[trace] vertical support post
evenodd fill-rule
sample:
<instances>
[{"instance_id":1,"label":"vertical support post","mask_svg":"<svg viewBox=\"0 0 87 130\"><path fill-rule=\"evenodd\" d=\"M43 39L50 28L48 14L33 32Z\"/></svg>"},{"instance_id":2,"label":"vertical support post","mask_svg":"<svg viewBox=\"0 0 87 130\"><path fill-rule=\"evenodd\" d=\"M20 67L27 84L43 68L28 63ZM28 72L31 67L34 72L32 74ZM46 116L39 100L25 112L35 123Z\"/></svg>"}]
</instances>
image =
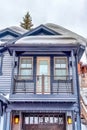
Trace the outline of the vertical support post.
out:
<instances>
[{"instance_id":1,"label":"vertical support post","mask_svg":"<svg viewBox=\"0 0 87 130\"><path fill-rule=\"evenodd\" d=\"M81 130L81 123L80 116L79 112L77 112L77 130Z\"/></svg>"},{"instance_id":2,"label":"vertical support post","mask_svg":"<svg viewBox=\"0 0 87 130\"><path fill-rule=\"evenodd\" d=\"M23 129L22 128L22 115L21 110L19 114L20 119L19 124L19 130Z\"/></svg>"},{"instance_id":3,"label":"vertical support post","mask_svg":"<svg viewBox=\"0 0 87 130\"><path fill-rule=\"evenodd\" d=\"M76 84L76 79L75 66L75 59L73 49L71 52L72 65L72 76L73 80L72 78L73 82L72 88L73 87L72 89L74 94L76 95L77 93L76 89L77 91Z\"/></svg>"},{"instance_id":4,"label":"vertical support post","mask_svg":"<svg viewBox=\"0 0 87 130\"><path fill-rule=\"evenodd\" d=\"M7 119L7 115L6 111L4 111L3 116L3 130L6 130L6 125Z\"/></svg>"},{"instance_id":5,"label":"vertical support post","mask_svg":"<svg viewBox=\"0 0 87 130\"><path fill-rule=\"evenodd\" d=\"M45 85L44 87L45 76L43 75L42 75L42 94L44 94Z\"/></svg>"},{"instance_id":6,"label":"vertical support post","mask_svg":"<svg viewBox=\"0 0 87 130\"><path fill-rule=\"evenodd\" d=\"M6 126L6 130L11 130L11 118L10 120L11 111L8 111L7 114L7 121Z\"/></svg>"},{"instance_id":7,"label":"vertical support post","mask_svg":"<svg viewBox=\"0 0 87 130\"><path fill-rule=\"evenodd\" d=\"M11 78L12 76L11 83L10 94L12 94L14 89L14 73L15 61L15 50L13 51L13 55L12 68L12 73Z\"/></svg>"},{"instance_id":8,"label":"vertical support post","mask_svg":"<svg viewBox=\"0 0 87 130\"><path fill-rule=\"evenodd\" d=\"M80 107L80 91L79 84L78 71L78 57L76 55L75 57L76 61L75 59L76 63L75 61L76 65L76 74L77 88L77 100L78 106L77 104L78 109L77 116L77 130L81 130L81 125L80 112L81 112Z\"/></svg>"},{"instance_id":9,"label":"vertical support post","mask_svg":"<svg viewBox=\"0 0 87 130\"><path fill-rule=\"evenodd\" d=\"M72 112L72 124L73 130L75 130L75 114L73 110Z\"/></svg>"}]
</instances>

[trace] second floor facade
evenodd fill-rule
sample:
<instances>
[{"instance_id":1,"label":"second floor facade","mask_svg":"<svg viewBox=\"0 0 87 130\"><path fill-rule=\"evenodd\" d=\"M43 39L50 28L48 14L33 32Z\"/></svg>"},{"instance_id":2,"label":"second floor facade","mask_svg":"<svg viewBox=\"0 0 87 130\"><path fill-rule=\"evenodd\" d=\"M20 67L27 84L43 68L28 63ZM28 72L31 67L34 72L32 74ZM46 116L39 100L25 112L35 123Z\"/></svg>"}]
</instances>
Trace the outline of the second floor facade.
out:
<instances>
[{"instance_id":1,"label":"second floor facade","mask_svg":"<svg viewBox=\"0 0 87 130\"><path fill-rule=\"evenodd\" d=\"M78 42L76 38L70 36L66 36L64 35L49 29L47 27L41 26L27 33L22 37L11 44L6 44L6 49L3 53L2 62L2 71L0 81L0 91L4 92L5 93L10 93L10 100L13 101L24 101L44 101L48 100L53 101L68 102L66 101L72 102L76 102L77 100L78 90L78 86L77 79L78 81L77 72L77 63L80 58L81 57L84 50L84 45L79 43Z\"/></svg>"}]
</instances>

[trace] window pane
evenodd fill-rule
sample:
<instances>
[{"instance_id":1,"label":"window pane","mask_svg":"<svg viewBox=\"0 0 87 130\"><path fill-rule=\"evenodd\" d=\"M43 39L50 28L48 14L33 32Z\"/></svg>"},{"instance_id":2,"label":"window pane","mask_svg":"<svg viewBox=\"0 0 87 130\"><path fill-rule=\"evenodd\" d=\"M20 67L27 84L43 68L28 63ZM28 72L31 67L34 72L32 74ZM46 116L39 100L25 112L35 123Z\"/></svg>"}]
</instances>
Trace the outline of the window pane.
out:
<instances>
[{"instance_id":1,"label":"window pane","mask_svg":"<svg viewBox=\"0 0 87 130\"><path fill-rule=\"evenodd\" d=\"M66 59L61 59L60 62L60 64L66 64Z\"/></svg>"},{"instance_id":2,"label":"window pane","mask_svg":"<svg viewBox=\"0 0 87 130\"><path fill-rule=\"evenodd\" d=\"M55 64L60 64L61 63L61 59L56 58L55 60Z\"/></svg>"},{"instance_id":3,"label":"window pane","mask_svg":"<svg viewBox=\"0 0 87 130\"><path fill-rule=\"evenodd\" d=\"M62 71L58 69L59 70L55 70L55 76L59 76L64 75L60 72Z\"/></svg>"},{"instance_id":4,"label":"window pane","mask_svg":"<svg viewBox=\"0 0 87 130\"><path fill-rule=\"evenodd\" d=\"M54 117L54 123L58 123L58 117Z\"/></svg>"},{"instance_id":5,"label":"window pane","mask_svg":"<svg viewBox=\"0 0 87 130\"><path fill-rule=\"evenodd\" d=\"M61 72L63 76L67 75L66 70L61 70Z\"/></svg>"},{"instance_id":6,"label":"window pane","mask_svg":"<svg viewBox=\"0 0 87 130\"><path fill-rule=\"evenodd\" d=\"M29 124L29 117L25 117L25 124Z\"/></svg>"},{"instance_id":7,"label":"window pane","mask_svg":"<svg viewBox=\"0 0 87 130\"><path fill-rule=\"evenodd\" d=\"M66 68L66 64L61 64L61 68Z\"/></svg>"},{"instance_id":8,"label":"window pane","mask_svg":"<svg viewBox=\"0 0 87 130\"><path fill-rule=\"evenodd\" d=\"M45 117L45 123L49 123L49 117Z\"/></svg>"},{"instance_id":9,"label":"window pane","mask_svg":"<svg viewBox=\"0 0 87 130\"><path fill-rule=\"evenodd\" d=\"M32 58L24 58L26 59L21 59L21 68L32 68Z\"/></svg>"},{"instance_id":10,"label":"window pane","mask_svg":"<svg viewBox=\"0 0 87 130\"><path fill-rule=\"evenodd\" d=\"M33 117L30 117L30 124L33 124Z\"/></svg>"},{"instance_id":11,"label":"window pane","mask_svg":"<svg viewBox=\"0 0 87 130\"><path fill-rule=\"evenodd\" d=\"M53 123L53 117L50 117L50 123Z\"/></svg>"},{"instance_id":12,"label":"window pane","mask_svg":"<svg viewBox=\"0 0 87 130\"><path fill-rule=\"evenodd\" d=\"M40 75L43 74L47 75L48 73L48 61L47 60L43 60L42 62L41 60L39 64L40 68Z\"/></svg>"},{"instance_id":13,"label":"window pane","mask_svg":"<svg viewBox=\"0 0 87 130\"><path fill-rule=\"evenodd\" d=\"M59 124L63 124L63 117L59 117Z\"/></svg>"},{"instance_id":14,"label":"window pane","mask_svg":"<svg viewBox=\"0 0 87 130\"><path fill-rule=\"evenodd\" d=\"M61 68L61 64L55 64L55 68Z\"/></svg>"},{"instance_id":15,"label":"window pane","mask_svg":"<svg viewBox=\"0 0 87 130\"><path fill-rule=\"evenodd\" d=\"M34 124L38 124L38 117L34 117Z\"/></svg>"},{"instance_id":16,"label":"window pane","mask_svg":"<svg viewBox=\"0 0 87 130\"><path fill-rule=\"evenodd\" d=\"M40 124L43 123L43 117L39 117L39 122Z\"/></svg>"},{"instance_id":17,"label":"window pane","mask_svg":"<svg viewBox=\"0 0 87 130\"><path fill-rule=\"evenodd\" d=\"M25 69L23 70L22 68L21 73L21 75L25 75L24 76L28 75L32 75L32 70Z\"/></svg>"}]
</instances>

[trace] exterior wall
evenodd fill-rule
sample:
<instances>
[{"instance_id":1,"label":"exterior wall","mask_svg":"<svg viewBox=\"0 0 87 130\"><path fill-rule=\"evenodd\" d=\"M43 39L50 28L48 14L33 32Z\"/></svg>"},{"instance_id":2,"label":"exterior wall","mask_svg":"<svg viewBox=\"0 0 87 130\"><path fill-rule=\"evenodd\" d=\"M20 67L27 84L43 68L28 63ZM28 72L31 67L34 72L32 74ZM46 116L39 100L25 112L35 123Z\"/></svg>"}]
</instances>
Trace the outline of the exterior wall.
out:
<instances>
[{"instance_id":1,"label":"exterior wall","mask_svg":"<svg viewBox=\"0 0 87 130\"><path fill-rule=\"evenodd\" d=\"M12 66L12 58L7 51L3 53L3 57L2 70L2 75L0 75L0 92L5 93L9 93L10 91L11 84L11 80Z\"/></svg>"},{"instance_id":2,"label":"exterior wall","mask_svg":"<svg viewBox=\"0 0 87 130\"><path fill-rule=\"evenodd\" d=\"M79 63L78 65L78 69L79 79L80 87L83 88L87 88L87 65L82 65L82 63Z\"/></svg>"},{"instance_id":3,"label":"exterior wall","mask_svg":"<svg viewBox=\"0 0 87 130\"><path fill-rule=\"evenodd\" d=\"M83 123L87 124L87 105L84 99L84 95L86 99L87 87L87 65L85 64L84 66L81 62L80 64L79 62L78 67L79 81L81 93L80 96L81 96L80 100L81 104L81 118L83 119L82 122L85 122Z\"/></svg>"}]
</instances>

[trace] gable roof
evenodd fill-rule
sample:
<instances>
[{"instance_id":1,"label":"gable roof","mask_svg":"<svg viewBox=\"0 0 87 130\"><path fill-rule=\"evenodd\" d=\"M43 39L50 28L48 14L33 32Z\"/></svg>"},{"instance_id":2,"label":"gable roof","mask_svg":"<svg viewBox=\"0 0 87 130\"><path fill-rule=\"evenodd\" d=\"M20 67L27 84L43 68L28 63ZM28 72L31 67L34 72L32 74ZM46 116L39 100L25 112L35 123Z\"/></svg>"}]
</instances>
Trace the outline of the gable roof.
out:
<instances>
[{"instance_id":1,"label":"gable roof","mask_svg":"<svg viewBox=\"0 0 87 130\"><path fill-rule=\"evenodd\" d=\"M46 41L46 44L50 42L53 44L54 40L58 45L61 40L61 45L64 44L66 44L68 40L68 44L72 44L73 43L75 45L79 44L80 45L86 46L87 42L85 38L73 32L58 25L52 24L44 24L46 25L41 25L27 32L15 39L11 41L7 42L7 45L16 44L16 45L18 44L22 45L21 44L23 45L24 43L24 45L28 43L28 44L32 44L36 41L38 41L38 43L41 43L43 39L43 43L45 43L45 41ZM41 32L47 33L45 34L47 35L43 34L45 35L40 35ZM46 40L48 40L47 42Z\"/></svg>"},{"instance_id":2,"label":"gable roof","mask_svg":"<svg viewBox=\"0 0 87 130\"><path fill-rule=\"evenodd\" d=\"M14 42L16 45L18 44L22 45L20 44L24 45L22 44L33 44L37 42L40 43L45 43L45 41L47 42L46 40L48 40L48 45L50 41L50 43L54 42L55 43L56 41L56 44L59 44L60 41L61 45L63 43L64 45L64 40L66 44L67 42L70 43L78 44L86 46L87 41L86 40L85 38L73 32L58 25L52 24L44 24L46 25L41 25L32 30L31 30L24 34ZM49 35L39 35L41 31L44 32L46 31L48 34Z\"/></svg>"},{"instance_id":3,"label":"gable roof","mask_svg":"<svg viewBox=\"0 0 87 130\"><path fill-rule=\"evenodd\" d=\"M61 34L49 28L44 25L41 24L41 25L33 29L22 35L22 37L27 36L39 35L43 33L43 34L48 35L61 35Z\"/></svg>"},{"instance_id":4,"label":"gable roof","mask_svg":"<svg viewBox=\"0 0 87 130\"><path fill-rule=\"evenodd\" d=\"M65 36L65 40L67 36L67 40L68 39L72 38L77 40L79 44L80 43L82 45L86 45L87 43L86 39L83 37L73 32L58 25L50 23L47 24L43 25L41 25L25 33L13 42L16 43L18 43L19 40L23 41L21 40L24 39L22 40L27 39L28 41L28 36L31 37L32 37L32 39L37 36L38 37L45 37L43 38L50 37L55 37L56 36L58 38L62 37L62 40ZM41 32L45 33L43 34L45 35L40 35Z\"/></svg>"},{"instance_id":5,"label":"gable roof","mask_svg":"<svg viewBox=\"0 0 87 130\"><path fill-rule=\"evenodd\" d=\"M0 38L6 36L6 35L10 35L14 37L18 37L22 35L21 34L9 28L4 28L6 29L0 30Z\"/></svg>"}]
</instances>

